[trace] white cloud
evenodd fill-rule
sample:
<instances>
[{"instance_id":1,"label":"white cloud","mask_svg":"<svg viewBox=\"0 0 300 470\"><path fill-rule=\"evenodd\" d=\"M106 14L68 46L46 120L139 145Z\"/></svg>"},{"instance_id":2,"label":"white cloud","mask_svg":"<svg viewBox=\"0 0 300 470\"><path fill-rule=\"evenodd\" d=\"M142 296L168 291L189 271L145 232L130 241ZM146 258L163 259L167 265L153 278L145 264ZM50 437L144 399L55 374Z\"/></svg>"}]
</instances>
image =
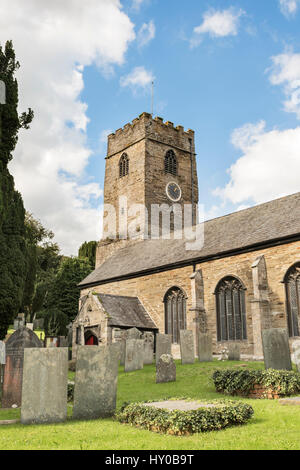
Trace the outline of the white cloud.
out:
<instances>
[{"instance_id":1,"label":"white cloud","mask_svg":"<svg viewBox=\"0 0 300 470\"><path fill-rule=\"evenodd\" d=\"M88 120L86 115L87 105L80 100L80 93L84 87L83 72L85 66L95 64L104 72L111 69L115 64L120 65L124 62L124 58L129 42L135 38L134 27L128 17L122 10L119 0L77 0L42 2L38 0L14 0L13 9L10 0L2 0L0 6L0 41L3 45L7 39L12 39L21 68L18 73L20 96L20 112L31 106L35 112L35 118L29 131L21 131L15 155L10 167L15 178L16 186L22 193L26 208L42 221L44 225L55 232L57 240L65 254L75 254L82 241L96 239L100 236L100 216L98 199L102 192L99 186L86 178L85 171L91 152L87 144L85 131Z\"/></svg>"},{"instance_id":2,"label":"white cloud","mask_svg":"<svg viewBox=\"0 0 300 470\"><path fill-rule=\"evenodd\" d=\"M295 15L298 9L298 8L300 1L300 0L279 0L280 8L283 14L288 17L291 16Z\"/></svg>"},{"instance_id":3,"label":"white cloud","mask_svg":"<svg viewBox=\"0 0 300 470\"><path fill-rule=\"evenodd\" d=\"M145 0L132 0L132 8L136 10L139 10L142 4Z\"/></svg>"},{"instance_id":4,"label":"white cloud","mask_svg":"<svg viewBox=\"0 0 300 470\"><path fill-rule=\"evenodd\" d=\"M243 9L237 10L233 8L229 8L229 9L221 11L211 10L205 12L203 16L203 20L202 24L194 28L194 36L191 41L191 46L193 47L199 44L202 40L204 34L207 34L213 38L217 38L229 36L233 36L237 35L239 26L240 18L244 13Z\"/></svg>"},{"instance_id":5,"label":"white cloud","mask_svg":"<svg viewBox=\"0 0 300 470\"><path fill-rule=\"evenodd\" d=\"M224 201L229 201L235 204L241 204L251 200L256 203L261 203L269 200L296 192L300 190L300 183L299 179L300 169L300 160L299 156L300 140L300 127L281 131L276 129L270 131L266 130L264 121L255 125L251 124L247 124L241 128L234 131L232 135L232 144L243 152L243 156L236 161L229 169L230 181L225 187L215 189L214 194L222 197Z\"/></svg>"},{"instance_id":6,"label":"white cloud","mask_svg":"<svg viewBox=\"0 0 300 470\"><path fill-rule=\"evenodd\" d=\"M146 91L148 88L150 91L150 85L155 78L152 72L146 70L143 66L139 66L134 68L132 72L125 76L121 77L120 82L121 87L130 87L135 95L139 89Z\"/></svg>"},{"instance_id":7,"label":"white cloud","mask_svg":"<svg viewBox=\"0 0 300 470\"><path fill-rule=\"evenodd\" d=\"M148 23L144 23L140 29L137 36L137 39L140 47L142 47L149 43L155 36L155 25L153 21L152 20Z\"/></svg>"},{"instance_id":8,"label":"white cloud","mask_svg":"<svg viewBox=\"0 0 300 470\"><path fill-rule=\"evenodd\" d=\"M270 79L271 83L275 85L284 85L284 92L287 99L284 103L284 109L288 112L296 113L298 119L300 119L300 54L297 54L290 52L272 57L273 64Z\"/></svg>"}]
</instances>

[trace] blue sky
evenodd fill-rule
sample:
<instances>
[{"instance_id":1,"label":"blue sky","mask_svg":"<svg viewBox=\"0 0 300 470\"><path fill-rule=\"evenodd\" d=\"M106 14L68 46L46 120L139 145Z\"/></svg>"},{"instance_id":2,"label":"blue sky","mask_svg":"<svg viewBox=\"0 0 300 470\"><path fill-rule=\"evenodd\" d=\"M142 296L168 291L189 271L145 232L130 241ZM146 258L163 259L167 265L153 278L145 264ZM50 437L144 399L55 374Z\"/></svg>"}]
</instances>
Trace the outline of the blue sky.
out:
<instances>
[{"instance_id":1,"label":"blue sky","mask_svg":"<svg viewBox=\"0 0 300 470\"><path fill-rule=\"evenodd\" d=\"M46 7L36 0L28 0L26 10L21 0L12 2L20 14L16 18L8 0L3 0L0 7L0 43L12 38L22 66L19 77L21 107L33 106L37 116L31 130L21 135L11 170L24 197L26 208L56 233L57 239L66 254L75 253L81 241L99 238L107 133L118 129L144 111L151 112L151 80L155 80L154 115L195 130L200 202L208 219L300 190L298 179L300 168L300 0L238 0L232 1L172 0L97 0L56 2Z\"/></svg>"}]
</instances>

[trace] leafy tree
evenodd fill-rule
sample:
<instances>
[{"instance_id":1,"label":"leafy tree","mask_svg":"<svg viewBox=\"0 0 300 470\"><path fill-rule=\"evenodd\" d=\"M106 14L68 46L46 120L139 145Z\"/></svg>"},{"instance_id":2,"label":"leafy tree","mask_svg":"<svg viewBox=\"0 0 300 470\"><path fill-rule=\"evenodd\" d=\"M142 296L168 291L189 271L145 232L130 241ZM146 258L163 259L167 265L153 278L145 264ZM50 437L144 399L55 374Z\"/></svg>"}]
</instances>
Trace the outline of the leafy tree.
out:
<instances>
[{"instance_id":1,"label":"leafy tree","mask_svg":"<svg viewBox=\"0 0 300 470\"><path fill-rule=\"evenodd\" d=\"M88 259L90 263L93 268L95 267L96 255L97 242L95 241L92 241L88 242L84 242L80 247L78 251L78 257L81 258L88 258Z\"/></svg>"},{"instance_id":2,"label":"leafy tree","mask_svg":"<svg viewBox=\"0 0 300 470\"><path fill-rule=\"evenodd\" d=\"M78 305L80 293L78 286L79 282L85 278L92 270L92 267L87 258L66 257L62 262L49 291L46 304L46 310L56 309L64 313L68 316L69 321L73 321L78 311Z\"/></svg>"},{"instance_id":3,"label":"leafy tree","mask_svg":"<svg viewBox=\"0 0 300 470\"><path fill-rule=\"evenodd\" d=\"M44 228L40 221L35 219L31 213L26 212L25 221L25 238L27 257L27 273L23 298L22 309L29 316L31 321L33 321L35 314L42 309L49 287L54 278L60 262L61 256L59 256L59 246L51 241L54 236L53 232Z\"/></svg>"},{"instance_id":4,"label":"leafy tree","mask_svg":"<svg viewBox=\"0 0 300 470\"><path fill-rule=\"evenodd\" d=\"M44 316L44 329L46 336L66 336L68 332L67 327L69 320L67 316L62 312L58 310L51 310Z\"/></svg>"},{"instance_id":5,"label":"leafy tree","mask_svg":"<svg viewBox=\"0 0 300 470\"><path fill-rule=\"evenodd\" d=\"M6 103L0 105L0 281L0 340L5 337L9 325L18 311L22 301L27 268L26 262L25 229L24 221L25 211L21 195L14 189L14 180L8 170L7 166L17 143L20 128L28 129L33 117L33 112L30 108L27 113L18 115L18 85L14 75L20 65L16 60L12 42L8 41L3 49L0 44L0 79L5 83L6 93Z\"/></svg>"}]
</instances>

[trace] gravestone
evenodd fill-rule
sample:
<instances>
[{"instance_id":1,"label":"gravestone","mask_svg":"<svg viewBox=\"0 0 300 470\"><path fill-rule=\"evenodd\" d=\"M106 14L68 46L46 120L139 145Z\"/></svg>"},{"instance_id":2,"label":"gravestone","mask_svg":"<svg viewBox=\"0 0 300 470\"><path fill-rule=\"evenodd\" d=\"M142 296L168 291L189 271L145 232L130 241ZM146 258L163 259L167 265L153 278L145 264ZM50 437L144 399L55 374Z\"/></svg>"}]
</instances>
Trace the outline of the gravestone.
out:
<instances>
[{"instance_id":1,"label":"gravestone","mask_svg":"<svg viewBox=\"0 0 300 470\"><path fill-rule=\"evenodd\" d=\"M95 419L104 417L108 417L114 414L116 407L117 381L118 375L119 351L119 346L115 343L108 346L78 346L77 353L77 359L75 381L73 416L74 419Z\"/></svg>"},{"instance_id":2,"label":"gravestone","mask_svg":"<svg viewBox=\"0 0 300 470\"><path fill-rule=\"evenodd\" d=\"M198 343L198 358L199 362L209 362L213 360L212 349L212 338L210 334L208 333L203 333L199 332Z\"/></svg>"},{"instance_id":3,"label":"gravestone","mask_svg":"<svg viewBox=\"0 0 300 470\"><path fill-rule=\"evenodd\" d=\"M176 381L176 365L173 358L170 354L162 354L156 366L156 383L161 383L172 382Z\"/></svg>"},{"instance_id":4,"label":"gravestone","mask_svg":"<svg viewBox=\"0 0 300 470\"><path fill-rule=\"evenodd\" d=\"M68 346L68 337L60 336L59 337L59 347L62 348L67 348Z\"/></svg>"},{"instance_id":5,"label":"gravestone","mask_svg":"<svg viewBox=\"0 0 300 470\"><path fill-rule=\"evenodd\" d=\"M24 350L23 384L22 389L21 422L25 424L62 422L66 420L67 416L67 397L68 375L68 352L67 348L33 348Z\"/></svg>"},{"instance_id":6,"label":"gravestone","mask_svg":"<svg viewBox=\"0 0 300 470\"><path fill-rule=\"evenodd\" d=\"M42 318L38 319L35 319L33 323L33 326L34 330L40 330L44 328L44 319Z\"/></svg>"},{"instance_id":7,"label":"gravestone","mask_svg":"<svg viewBox=\"0 0 300 470\"><path fill-rule=\"evenodd\" d=\"M2 341L0 341L0 399L2 396L2 387L4 374L5 362L6 361L5 354L5 343Z\"/></svg>"},{"instance_id":8,"label":"gravestone","mask_svg":"<svg viewBox=\"0 0 300 470\"><path fill-rule=\"evenodd\" d=\"M292 366L290 354L288 333L286 329L276 328L270 329L262 330L262 339L264 358L265 366L266 370L270 368L278 370L292 370Z\"/></svg>"},{"instance_id":9,"label":"gravestone","mask_svg":"<svg viewBox=\"0 0 300 470\"><path fill-rule=\"evenodd\" d=\"M124 368L125 372L128 372L143 369L144 347L144 341L139 339L126 339L125 358L125 364Z\"/></svg>"},{"instance_id":10,"label":"gravestone","mask_svg":"<svg viewBox=\"0 0 300 470\"><path fill-rule=\"evenodd\" d=\"M120 365L124 366L125 364L126 344L126 340L129 339L140 339L141 337L141 332L136 328L130 328L132 329L128 329L123 332L122 338L120 341L121 344L120 349L121 347L120 356Z\"/></svg>"},{"instance_id":11,"label":"gravestone","mask_svg":"<svg viewBox=\"0 0 300 470\"><path fill-rule=\"evenodd\" d=\"M19 329L20 328L24 327L24 320L19 318L18 318L14 320L14 324L13 328L15 331Z\"/></svg>"},{"instance_id":12,"label":"gravestone","mask_svg":"<svg viewBox=\"0 0 300 470\"><path fill-rule=\"evenodd\" d=\"M156 337L156 366L158 363L160 358L162 354L167 354L171 355L171 351L172 339L171 335L163 334L157 334Z\"/></svg>"},{"instance_id":13,"label":"gravestone","mask_svg":"<svg viewBox=\"0 0 300 470\"><path fill-rule=\"evenodd\" d=\"M26 325L26 329L27 328L31 330L33 330L33 323L27 323Z\"/></svg>"},{"instance_id":14,"label":"gravestone","mask_svg":"<svg viewBox=\"0 0 300 470\"><path fill-rule=\"evenodd\" d=\"M180 330L180 341L181 363L184 364L193 364L195 360L194 342L193 333L192 331L188 330Z\"/></svg>"},{"instance_id":15,"label":"gravestone","mask_svg":"<svg viewBox=\"0 0 300 470\"><path fill-rule=\"evenodd\" d=\"M298 372L300 372L300 341L296 341L293 345L293 352L292 357L293 361L296 365Z\"/></svg>"},{"instance_id":16,"label":"gravestone","mask_svg":"<svg viewBox=\"0 0 300 470\"><path fill-rule=\"evenodd\" d=\"M5 343L2 341L0 341L0 365L5 365L6 361L6 350Z\"/></svg>"},{"instance_id":17,"label":"gravestone","mask_svg":"<svg viewBox=\"0 0 300 470\"><path fill-rule=\"evenodd\" d=\"M240 344L236 343L228 343L228 360L231 361L240 361Z\"/></svg>"},{"instance_id":18,"label":"gravestone","mask_svg":"<svg viewBox=\"0 0 300 470\"><path fill-rule=\"evenodd\" d=\"M144 364L148 365L153 364L154 354L154 337L153 333L146 332L143 337L144 341L144 361L143 359Z\"/></svg>"},{"instance_id":19,"label":"gravestone","mask_svg":"<svg viewBox=\"0 0 300 470\"><path fill-rule=\"evenodd\" d=\"M6 362L3 385L2 408L9 408L13 405L21 406L22 386L24 351L25 348L41 348L42 344L34 332L24 327L22 327L13 333L7 341L6 344Z\"/></svg>"}]
</instances>

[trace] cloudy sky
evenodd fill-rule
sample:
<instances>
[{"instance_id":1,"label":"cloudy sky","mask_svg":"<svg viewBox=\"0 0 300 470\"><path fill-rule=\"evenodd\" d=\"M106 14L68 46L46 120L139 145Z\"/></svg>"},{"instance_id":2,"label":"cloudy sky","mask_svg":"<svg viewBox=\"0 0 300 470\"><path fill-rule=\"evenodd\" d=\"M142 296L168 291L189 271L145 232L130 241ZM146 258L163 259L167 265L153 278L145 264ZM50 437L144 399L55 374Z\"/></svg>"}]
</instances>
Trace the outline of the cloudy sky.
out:
<instances>
[{"instance_id":1,"label":"cloudy sky","mask_svg":"<svg viewBox=\"0 0 300 470\"><path fill-rule=\"evenodd\" d=\"M107 134L121 127L144 111L151 112L151 81L155 80L154 114L195 131L200 197L207 218L215 217L300 190L300 0L185 0L51 0L0 0L0 43L12 38L21 67L18 74L20 94L20 112L30 106L35 110L35 119L29 131L22 131L10 169L23 196L26 208L48 228L55 232L57 241L65 254L76 254L82 241L100 239L101 211Z\"/></svg>"}]
</instances>

